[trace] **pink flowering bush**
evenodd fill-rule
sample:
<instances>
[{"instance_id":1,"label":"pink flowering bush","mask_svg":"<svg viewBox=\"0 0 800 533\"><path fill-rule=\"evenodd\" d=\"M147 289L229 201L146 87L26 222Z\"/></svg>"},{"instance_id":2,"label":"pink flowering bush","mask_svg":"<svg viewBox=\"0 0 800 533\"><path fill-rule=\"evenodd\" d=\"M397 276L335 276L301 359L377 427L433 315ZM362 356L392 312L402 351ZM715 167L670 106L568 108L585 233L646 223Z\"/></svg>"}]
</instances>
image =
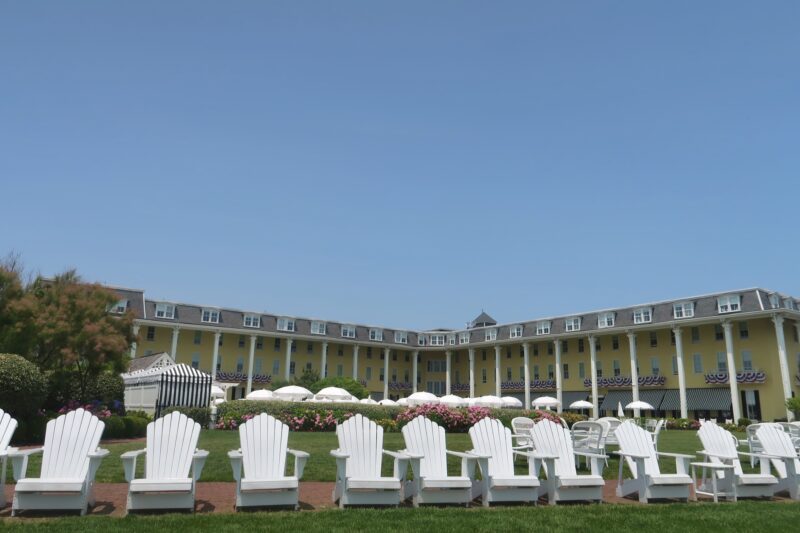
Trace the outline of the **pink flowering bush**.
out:
<instances>
[{"instance_id":1,"label":"pink flowering bush","mask_svg":"<svg viewBox=\"0 0 800 533\"><path fill-rule=\"evenodd\" d=\"M418 416L423 416L442 426L449 432L465 432L477 422L491 415L491 410L484 407L451 408L441 404L428 404L424 405L411 407L397 415L396 420L399 429Z\"/></svg>"},{"instance_id":2,"label":"pink flowering bush","mask_svg":"<svg viewBox=\"0 0 800 533\"><path fill-rule=\"evenodd\" d=\"M75 400L70 400L56 412L60 415L82 408L87 411L102 419L108 418L112 415L112 411L106 406L97 401L84 404Z\"/></svg>"}]
</instances>

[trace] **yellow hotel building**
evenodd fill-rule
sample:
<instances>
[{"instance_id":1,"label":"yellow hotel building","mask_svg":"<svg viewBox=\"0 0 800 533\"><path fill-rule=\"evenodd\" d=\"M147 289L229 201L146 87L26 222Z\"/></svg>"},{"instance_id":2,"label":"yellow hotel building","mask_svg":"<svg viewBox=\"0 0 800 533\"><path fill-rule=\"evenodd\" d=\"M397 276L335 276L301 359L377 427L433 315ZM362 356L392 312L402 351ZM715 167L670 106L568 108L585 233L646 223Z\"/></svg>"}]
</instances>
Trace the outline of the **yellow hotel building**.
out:
<instances>
[{"instance_id":1,"label":"yellow hotel building","mask_svg":"<svg viewBox=\"0 0 800 533\"><path fill-rule=\"evenodd\" d=\"M490 394L519 397L528 405L538 396L556 396L564 407L581 398L593 402L593 416L616 413L617 406L639 398L655 406L659 415L686 418L715 417L734 419L774 420L789 417L784 401L800 390L800 300L772 291L755 288L499 325L484 312L462 330L415 331L145 299L144 290L115 288L121 299L113 312L134 312L136 341L130 352L134 359L166 351L176 361L210 373L214 368L217 382L230 384L229 399L241 398L254 388L264 388L273 377L288 380L311 368L326 376L347 376L362 381L375 399L404 397L421 389L439 395L450 393L472 397Z\"/></svg>"}]
</instances>

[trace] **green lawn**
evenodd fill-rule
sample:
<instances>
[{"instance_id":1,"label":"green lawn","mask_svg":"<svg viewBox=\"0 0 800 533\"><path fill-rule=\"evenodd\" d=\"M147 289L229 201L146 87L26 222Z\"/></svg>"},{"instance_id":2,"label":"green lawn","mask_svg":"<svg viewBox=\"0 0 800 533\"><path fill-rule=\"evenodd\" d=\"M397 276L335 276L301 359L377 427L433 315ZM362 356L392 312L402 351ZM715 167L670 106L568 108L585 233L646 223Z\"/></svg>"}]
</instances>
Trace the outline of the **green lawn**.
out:
<instances>
[{"instance_id":1,"label":"green lawn","mask_svg":"<svg viewBox=\"0 0 800 533\"><path fill-rule=\"evenodd\" d=\"M364 509L331 510L316 512L267 512L227 514L178 514L131 516L124 518L92 517L71 517L37 520L0 520L0 529L24 532L62 532L79 531L83 533L126 531L213 531L217 533L242 530L255 531L265 530L314 532L359 531L363 530L460 532L471 531L544 531L577 532L596 530L619 532L652 532L665 533L701 530L733 532L768 531L793 531L796 527L800 509L795 503L741 501L735 504L713 504L707 503L630 505L565 505L556 507L540 506L511 506L488 509L476 508Z\"/></svg>"},{"instance_id":2,"label":"green lawn","mask_svg":"<svg viewBox=\"0 0 800 533\"><path fill-rule=\"evenodd\" d=\"M303 479L307 481L334 481L335 473L335 462L329 453L337 444L335 433L292 433L289 438L290 448L306 451L310 454ZM238 431L204 430L201 435L199 447L210 452L200 481L232 481L232 475L227 453L231 449L238 448ZM124 482L123 470L120 456L125 451L139 449L144 446L144 441L120 444L103 444L111 453L103 462L96 477L99 482ZM660 451L693 454L701 448L695 431L673 431L661 432L659 447ZM449 434L447 438L449 448L456 451L462 451L472 448L467 434ZM386 433L384 447L389 450L398 450L404 447L401 433ZM617 478L618 460L612 454L604 474L607 479ZM38 474L40 455L31 457L30 475ZM664 459L661 468L666 472L674 472L674 459ZM457 472L460 464L458 458L449 457L451 472ZM391 459L387 457L384 462L385 472L391 472ZM518 461L518 468L521 473L525 468L524 462ZM144 461L140 459L138 466L141 475Z\"/></svg>"}]
</instances>

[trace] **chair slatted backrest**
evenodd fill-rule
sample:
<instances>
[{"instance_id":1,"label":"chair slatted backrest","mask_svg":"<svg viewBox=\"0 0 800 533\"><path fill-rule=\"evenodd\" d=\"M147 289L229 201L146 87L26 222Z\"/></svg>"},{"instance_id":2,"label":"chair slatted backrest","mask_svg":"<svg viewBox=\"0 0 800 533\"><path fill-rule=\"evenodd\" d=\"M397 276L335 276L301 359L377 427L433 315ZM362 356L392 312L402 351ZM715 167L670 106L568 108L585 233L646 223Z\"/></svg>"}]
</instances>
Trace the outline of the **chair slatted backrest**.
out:
<instances>
[{"instance_id":1,"label":"chair slatted backrest","mask_svg":"<svg viewBox=\"0 0 800 533\"><path fill-rule=\"evenodd\" d=\"M88 454L97 450L104 428L104 423L91 413L81 408L62 415L47 422L40 478L45 479L52 478L85 479L88 472L89 462Z\"/></svg>"},{"instance_id":2,"label":"chair slatted backrest","mask_svg":"<svg viewBox=\"0 0 800 533\"><path fill-rule=\"evenodd\" d=\"M641 474L646 474L651 476L660 475L660 469L651 436L647 431L637 425L632 421L628 420L620 424L615 431L619 445L620 451L636 455L645 456L646 458L644 462L646 472ZM636 477L640 475L637 471L635 460L626 456L626 462L632 474Z\"/></svg>"},{"instance_id":3,"label":"chair slatted backrest","mask_svg":"<svg viewBox=\"0 0 800 533\"><path fill-rule=\"evenodd\" d=\"M790 436L778 425L770 424L762 424L756 431L756 436L762 447L765 454L781 457L794 458L795 468L795 472L800 472L800 461ZM787 475L786 465L780 460L773 459L771 462L781 478L785 478Z\"/></svg>"},{"instance_id":4,"label":"chair slatted backrest","mask_svg":"<svg viewBox=\"0 0 800 533\"><path fill-rule=\"evenodd\" d=\"M266 480L277 479L285 476L289 428L288 426L270 415L262 413L241 425L239 429L240 443L243 459L244 479Z\"/></svg>"},{"instance_id":5,"label":"chair slatted backrest","mask_svg":"<svg viewBox=\"0 0 800 533\"><path fill-rule=\"evenodd\" d=\"M577 445L582 449L590 449L597 450L604 449L606 433L608 429L608 424L604 422L592 421L581 421L574 423L572 428L573 442L573 446Z\"/></svg>"},{"instance_id":6,"label":"chair slatted backrest","mask_svg":"<svg viewBox=\"0 0 800 533\"><path fill-rule=\"evenodd\" d=\"M726 457L733 457L732 463L736 474L740 476L743 472L738 455L737 444L738 442L735 436L717 424L709 423L704 423L698 431L697 435L700 439L704 450L711 454L710 461L718 464L723 462L713 455L718 455Z\"/></svg>"},{"instance_id":7,"label":"chair slatted backrest","mask_svg":"<svg viewBox=\"0 0 800 533\"><path fill-rule=\"evenodd\" d=\"M383 428L361 414L357 414L339 425L336 430L340 451L349 455L346 466L348 477L370 479L379 478L381 473L383 442Z\"/></svg>"},{"instance_id":8,"label":"chair slatted backrest","mask_svg":"<svg viewBox=\"0 0 800 533\"><path fill-rule=\"evenodd\" d=\"M445 430L436 423L422 416L418 416L403 427L402 432L407 451L414 454L419 454L423 456L420 462L421 477L428 478L442 478L447 477L446 436Z\"/></svg>"},{"instance_id":9,"label":"chair slatted backrest","mask_svg":"<svg viewBox=\"0 0 800 533\"><path fill-rule=\"evenodd\" d=\"M555 463L555 472L557 476L577 475L575 464L574 451L570 431L561 425L545 419L534 425L531 431L532 436L537 453L544 455L556 456Z\"/></svg>"},{"instance_id":10,"label":"chair slatted backrest","mask_svg":"<svg viewBox=\"0 0 800 533\"><path fill-rule=\"evenodd\" d=\"M490 456L489 462L489 474L495 477L514 476L514 469L511 431L497 419L484 418L470 428L469 433L474 450L477 454Z\"/></svg>"},{"instance_id":11,"label":"chair slatted backrest","mask_svg":"<svg viewBox=\"0 0 800 533\"><path fill-rule=\"evenodd\" d=\"M146 443L147 453L146 458L145 479L183 479L188 478L192 462L192 456L197 447L200 431L200 425L182 413L174 411L148 424Z\"/></svg>"},{"instance_id":12,"label":"chair slatted backrest","mask_svg":"<svg viewBox=\"0 0 800 533\"><path fill-rule=\"evenodd\" d=\"M0 409L0 452L5 451L9 445L14 432L18 424L16 420L7 413Z\"/></svg>"},{"instance_id":13,"label":"chair slatted backrest","mask_svg":"<svg viewBox=\"0 0 800 533\"><path fill-rule=\"evenodd\" d=\"M511 424L513 430L515 434L524 434L528 432L534 425L534 420L528 417L516 417L512 419Z\"/></svg>"}]
</instances>

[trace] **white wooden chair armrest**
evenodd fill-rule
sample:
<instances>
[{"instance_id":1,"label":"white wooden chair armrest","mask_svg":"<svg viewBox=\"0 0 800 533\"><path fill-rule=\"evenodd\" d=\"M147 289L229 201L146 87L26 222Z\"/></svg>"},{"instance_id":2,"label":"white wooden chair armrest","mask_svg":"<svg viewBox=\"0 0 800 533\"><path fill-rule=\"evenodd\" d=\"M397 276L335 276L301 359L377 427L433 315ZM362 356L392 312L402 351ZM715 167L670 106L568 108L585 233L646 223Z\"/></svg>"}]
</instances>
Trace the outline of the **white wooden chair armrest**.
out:
<instances>
[{"instance_id":1,"label":"white wooden chair armrest","mask_svg":"<svg viewBox=\"0 0 800 533\"><path fill-rule=\"evenodd\" d=\"M538 456L537 456L535 452L531 451L523 451L521 450L513 449L513 454L527 457L532 459L536 459L540 457Z\"/></svg>"},{"instance_id":2,"label":"white wooden chair armrest","mask_svg":"<svg viewBox=\"0 0 800 533\"><path fill-rule=\"evenodd\" d=\"M346 459L350 457L350 455L342 452L338 450L332 450L331 449L330 454L331 455L337 459Z\"/></svg>"},{"instance_id":3,"label":"white wooden chair armrest","mask_svg":"<svg viewBox=\"0 0 800 533\"><path fill-rule=\"evenodd\" d=\"M456 457L460 457L463 459L475 460L479 458L479 456L475 454L467 452L458 452L449 450L445 450L446 454L451 455Z\"/></svg>"},{"instance_id":4,"label":"white wooden chair armrest","mask_svg":"<svg viewBox=\"0 0 800 533\"><path fill-rule=\"evenodd\" d=\"M24 450L9 451L8 456L12 461L12 466L14 478L17 481L26 477L29 456L37 453L41 453L44 451L43 447Z\"/></svg>"},{"instance_id":5,"label":"white wooden chair armrest","mask_svg":"<svg viewBox=\"0 0 800 533\"><path fill-rule=\"evenodd\" d=\"M344 483L347 477L347 459L349 459L350 455L343 452L337 449L338 450L331 450L329 454L336 459L337 470L336 477L337 483L341 482Z\"/></svg>"},{"instance_id":6,"label":"white wooden chair armrest","mask_svg":"<svg viewBox=\"0 0 800 533\"><path fill-rule=\"evenodd\" d=\"M197 449L194 453L192 457L192 479L193 483L197 481L201 476L202 471L206 460L209 454L209 451Z\"/></svg>"},{"instance_id":7,"label":"white wooden chair armrest","mask_svg":"<svg viewBox=\"0 0 800 533\"><path fill-rule=\"evenodd\" d=\"M138 456L147 452L146 448L141 450L129 451L122 454L121 457L124 469L126 482L130 483L135 478L136 468L136 461Z\"/></svg>"},{"instance_id":8,"label":"white wooden chair armrest","mask_svg":"<svg viewBox=\"0 0 800 533\"><path fill-rule=\"evenodd\" d=\"M19 451L18 448L13 447L9 447L4 450L0 451L0 458L5 457L9 457L10 455L15 453Z\"/></svg>"},{"instance_id":9,"label":"white wooden chair armrest","mask_svg":"<svg viewBox=\"0 0 800 533\"><path fill-rule=\"evenodd\" d=\"M236 481L238 485L241 480L241 474L243 463L243 455L241 449L236 450L232 450L228 452L228 456L230 460L234 480Z\"/></svg>"},{"instance_id":10,"label":"white wooden chair armrest","mask_svg":"<svg viewBox=\"0 0 800 533\"><path fill-rule=\"evenodd\" d=\"M475 471L478 464L479 456L475 454L467 452L458 452L449 450L445 450L446 454L456 457L460 457L462 461L461 472L462 477L467 477L474 481L475 478Z\"/></svg>"},{"instance_id":11,"label":"white wooden chair armrest","mask_svg":"<svg viewBox=\"0 0 800 533\"><path fill-rule=\"evenodd\" d=\"M111 453L106 449L98 448L93 452L89 452L88 457L90 462L87 480L91 483L93 481L97 471L98 470L103 459Z\"/></svg>"},{"instance_id":12,"label":"white wooden chair armrest","mask_svg":"<svg viewBox=\"0 0 800 533\"><path fill-rule=\"evenodd\" d=\"M295 458L294 475L298 480L302 478L306 462L310 456L307 452L291 449L287 449L287 453L292 454Z\"/></svg>"},{"instance_id":13,"label":"white wooden chair armrest","mask_svg":"<svg viewBox=\"0 0 800 533\"><path fill-rule=\"evenodd\" d=\"M783 459L796 459L796 456L778 456L762 453L752 453L739 451L738 454L749 457L755 457L761 459L774 459L778 460Z\"/></svg>"},{"instance_id":14,"label":"white wooden chair armrest","mask_svg":"<svg viewBox=\"0 0 800 533\"><path fill-rule=\"evenodd\" d=\"M611 453L624 457L629 457L633 459L639 459L643 460L648 458L650 456L637 454L623 452L621 451L615 451Z\"/></svg>"},{"instance_id":15,"label":"white wooden chair armrest","mask_svg":"<svg viewBox=\"0 0 800 533\"><path fill-rule=\"evenodd\" d=\"M675 453L665 452L656 452L656 456L660 456L678 458L682 458L695 459L696 457L692 455L686 454Z\"/></svg>"},{"instance_id":16,"label":"white wooden chair armrest","mask_svg":"<svg viewBox=\"0 0 800 533\"><path fill-rule=\"evenodd\" d=\"M604 459L608 459L608 455L597 453L574 450L573 451L574 455L579 455L585 457L606 460Z\"/></svg>"},{"instance_id":17,"label":"white wooden chair armrest","mask_svg":"<svg viewBox=\"0 0 800 533\"><path fill-rule=\"evenodd\" d=\"M738 456L730 456L719 454L713 453L706 450L696 451L696 455L702 455L706 457L711 457L719 459L723 461L730 461L738 459Z\"/></svg>"},{"instance_id":18,"label":"white wooden chair armrest","mask_svg":"<svg viewBox=\"0 0 800 533\"><path fill-rule=\"evenodd\" d=\"M408 454L399 452L393 452L385 449L381 451L386 455L394 458L394 463L393 476L401 480L401 481L405 479L407 472L408 464L413 459Z\"/></svg>"},{"instance_id":19,"label":"white wooden chair armrest","mask_svg":"<svg viewBox=\"0 0 800 533\"><path fill-rule=\"evenodd\" d=\"M656 452L656 457L671 457L675 459L676 469L677 474L685 475L689 475L690 463L693 460L697 457L690 455L686 454L663 452Z\"/></svg>"}]
</instances>

